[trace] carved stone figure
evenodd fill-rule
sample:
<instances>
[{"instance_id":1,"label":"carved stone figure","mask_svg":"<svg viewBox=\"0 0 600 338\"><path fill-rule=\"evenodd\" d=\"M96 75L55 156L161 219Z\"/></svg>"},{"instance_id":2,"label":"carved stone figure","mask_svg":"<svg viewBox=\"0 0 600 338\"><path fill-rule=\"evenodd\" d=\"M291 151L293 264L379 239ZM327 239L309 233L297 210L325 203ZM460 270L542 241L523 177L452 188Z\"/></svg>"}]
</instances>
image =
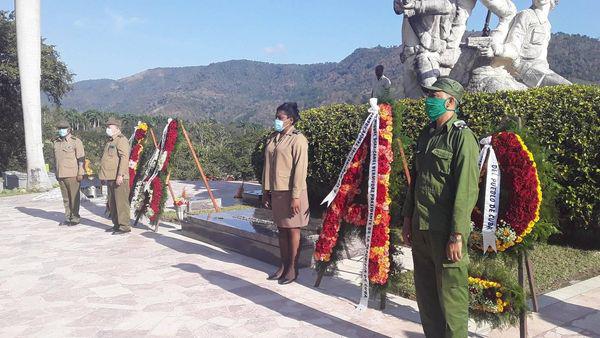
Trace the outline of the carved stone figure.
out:
<instances>
[{"instance_id":1,"label":"carved stone figure","mask_svg":"<svg viewBox=\"0 0 600 338\"><path fill-rule=\"evenodd\" d=\"M557 4L558 0L533 0L531 8L519 12L512 21L506 38L503 42L493 41L489 47L482 48L482 54L488 57L503 57L511 59L513 68L511 74L520 82L529 87L534 87L567 84L571 83L550 69L547 59L547 52L551 34L551 26L548 19L549 13Z\"/></svg>"},{"instance_id":2,"label":"carved stone figure","mask_svg":"<svg viewBox=\"0 0 600 338\"><path fill-rule=\"evenodd\" d=\"M439 76L447 76L459 59L461 52L460 44L465 31L467 21L477 0L394 0L394 9L397 15L404 15L402 27L402 38L403 44L402 61L405 65L404 84L405 94L410 97L417 97L422 96L421 86L428 86L435 82ZM481 0L484 5L500 18L499 24L491 35L497 40L502 42L508 29L508 24L517 11L511 0Z\"/></svg>"}]
</instances>

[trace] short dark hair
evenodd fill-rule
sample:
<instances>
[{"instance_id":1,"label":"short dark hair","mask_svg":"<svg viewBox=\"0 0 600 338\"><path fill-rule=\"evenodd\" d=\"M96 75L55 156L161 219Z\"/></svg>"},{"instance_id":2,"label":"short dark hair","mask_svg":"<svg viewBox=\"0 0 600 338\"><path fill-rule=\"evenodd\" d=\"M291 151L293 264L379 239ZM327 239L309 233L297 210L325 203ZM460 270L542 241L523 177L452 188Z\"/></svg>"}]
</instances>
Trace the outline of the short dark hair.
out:
<instances>
[{"instance_id":1,"label":"short dark hair","mask_svg":"<svg viewBox=\"0 0 600 338\"><path fill-rule=\"evenodd\" d=\"M300 115L298 107L296 102L286 102L277 107L276 112L283 112L289 117L293 118L295 124L299 119L300 121Z\"/></svg>"},{"instance_id":2,"label":"short dark hair","mask_svg":"<svg viewBox=\"0 0 600 338\"><path fill-rule=\"evenodd\" d=\"M375 68L375 70L379 70L379 68L382 72L384 70L384 66L380 64L381 65L377 65Z\"/></svg>"}]
</instances>

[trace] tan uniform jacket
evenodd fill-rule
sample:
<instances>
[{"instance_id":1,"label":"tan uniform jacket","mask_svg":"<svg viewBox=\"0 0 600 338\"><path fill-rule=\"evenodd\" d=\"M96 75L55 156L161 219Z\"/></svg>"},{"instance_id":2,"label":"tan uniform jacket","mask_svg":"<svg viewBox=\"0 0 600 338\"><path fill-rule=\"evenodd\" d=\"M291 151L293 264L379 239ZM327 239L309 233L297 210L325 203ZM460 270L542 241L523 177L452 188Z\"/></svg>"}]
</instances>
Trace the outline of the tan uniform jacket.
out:
<instances>
[{"instance_id":1,"label":"tan uniform jacket","mask_svg":"<svg viewBox=\"0 0 600 338\"><path fill-rule=\"evenodd\" d=\"M85 157L84 148L81 140L72 135L67 138L57 138L53 140L53 146L56 165L56 171L57 178L64 178L75 177L79 175L84 175L83 167L78 164L78 159L82 159Z\"/></svg>"},{"instance_id":2,"label":"tan uniform jacket","mask_svg":"<svg viewBox=\"0 0 600 338\"><path fill-rule=\"evenodd\" d=\"M262 182L264 191L292 191L292 198L300 198L301 194L307 187L306 181L308 166L308 142L305 136L303 135L292 126L285 134L275 133L268 138L265 149L265 159Z\"/></svg>"},{"instance_id":3,"label":"tan uniform jacket","mask_svg":"<svg viewBox=\"0 0 600 338\"><path fill-rule=\"evenodd\" d=\"M129 179L128 170L130 148L128 139L123 134L119 133L119 135L109 138L104 148L104 151L101 160L101 166L99 174L99 178L102 180L116 180L118 175L122 175L124 179Z\"/></svg>"}]
</instances>

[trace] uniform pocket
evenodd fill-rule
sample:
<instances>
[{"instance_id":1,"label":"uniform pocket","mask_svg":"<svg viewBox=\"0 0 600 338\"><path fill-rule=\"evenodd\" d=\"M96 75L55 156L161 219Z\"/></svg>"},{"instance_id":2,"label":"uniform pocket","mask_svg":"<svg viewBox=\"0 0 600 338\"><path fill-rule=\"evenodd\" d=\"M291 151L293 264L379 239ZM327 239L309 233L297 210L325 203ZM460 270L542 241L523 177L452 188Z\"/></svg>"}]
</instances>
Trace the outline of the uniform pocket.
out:
<instances>
[{"instance_id":1,"label":"uniform pocket","mask_svg":"<svg viewBox=\"0 0 600 338\"><path fill-rule=\"evenodd\" d=\"M546 37L547 33L544 27L536 27L532 32L530 42L535 45L541 45L544 41Z\"/></svg>"},{"instance_id":2,"label":"uniform pocket","mask_svg":"<svg viewBox=\"0 0 600 338\"><path fill-rule=\"evenodd\" d=\"M450 170L453 153L447 150L438 148L432 150L433 157L434 163L433 163L435 171L445 174L449 174Z\"/></svg>"},{"instance_id":3,"label":"uniform pocket","mask_svg":"<svg viewBox=\"0 0 600 338\"><path fill-rule=\"evenodd\" d=\"M450 262L442 264L442 282L444 286L451 287L466 287L468 284L468 276L467 263L464 259L458 262Z\"/></svg>"}]
</instances>

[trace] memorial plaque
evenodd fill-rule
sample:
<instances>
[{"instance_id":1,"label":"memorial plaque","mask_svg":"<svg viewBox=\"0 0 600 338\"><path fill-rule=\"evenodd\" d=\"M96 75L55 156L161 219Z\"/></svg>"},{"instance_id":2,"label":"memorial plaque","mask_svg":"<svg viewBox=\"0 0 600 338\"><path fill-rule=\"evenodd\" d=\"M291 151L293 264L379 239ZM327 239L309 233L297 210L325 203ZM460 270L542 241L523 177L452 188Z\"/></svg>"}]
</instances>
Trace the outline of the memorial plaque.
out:
<instances>
[{"instance_id":1,"label":"memorial plaque","mask_svg":"<svg viewBox=\"0 0 600 338\"><path fill-rule=\"evenodd\" d=\"M200 215L193 215L188 217L187 221L182 223L182 228L184 235L230 250L276 265L280 264L277 228L272 221L271 211L266 209L248 208L248 209ZM320 220L311 219L310 225L302 229L300 255L298 263L299 267L306 267L311 265L315 242L318 237L317 231L320 227Z\"/></svg>"},{"instance_id":2,"label":"memorial plaque","mask_svg":"<svg viewBox=\"0 0 600 338\"><path fill-rule=\"evenodd\" d=\"M262 190L258 190L244 191L242 195L242 202L245 204L253 206L260 207L261 206L262 198Z\"/></svg>"}]
</instances>

